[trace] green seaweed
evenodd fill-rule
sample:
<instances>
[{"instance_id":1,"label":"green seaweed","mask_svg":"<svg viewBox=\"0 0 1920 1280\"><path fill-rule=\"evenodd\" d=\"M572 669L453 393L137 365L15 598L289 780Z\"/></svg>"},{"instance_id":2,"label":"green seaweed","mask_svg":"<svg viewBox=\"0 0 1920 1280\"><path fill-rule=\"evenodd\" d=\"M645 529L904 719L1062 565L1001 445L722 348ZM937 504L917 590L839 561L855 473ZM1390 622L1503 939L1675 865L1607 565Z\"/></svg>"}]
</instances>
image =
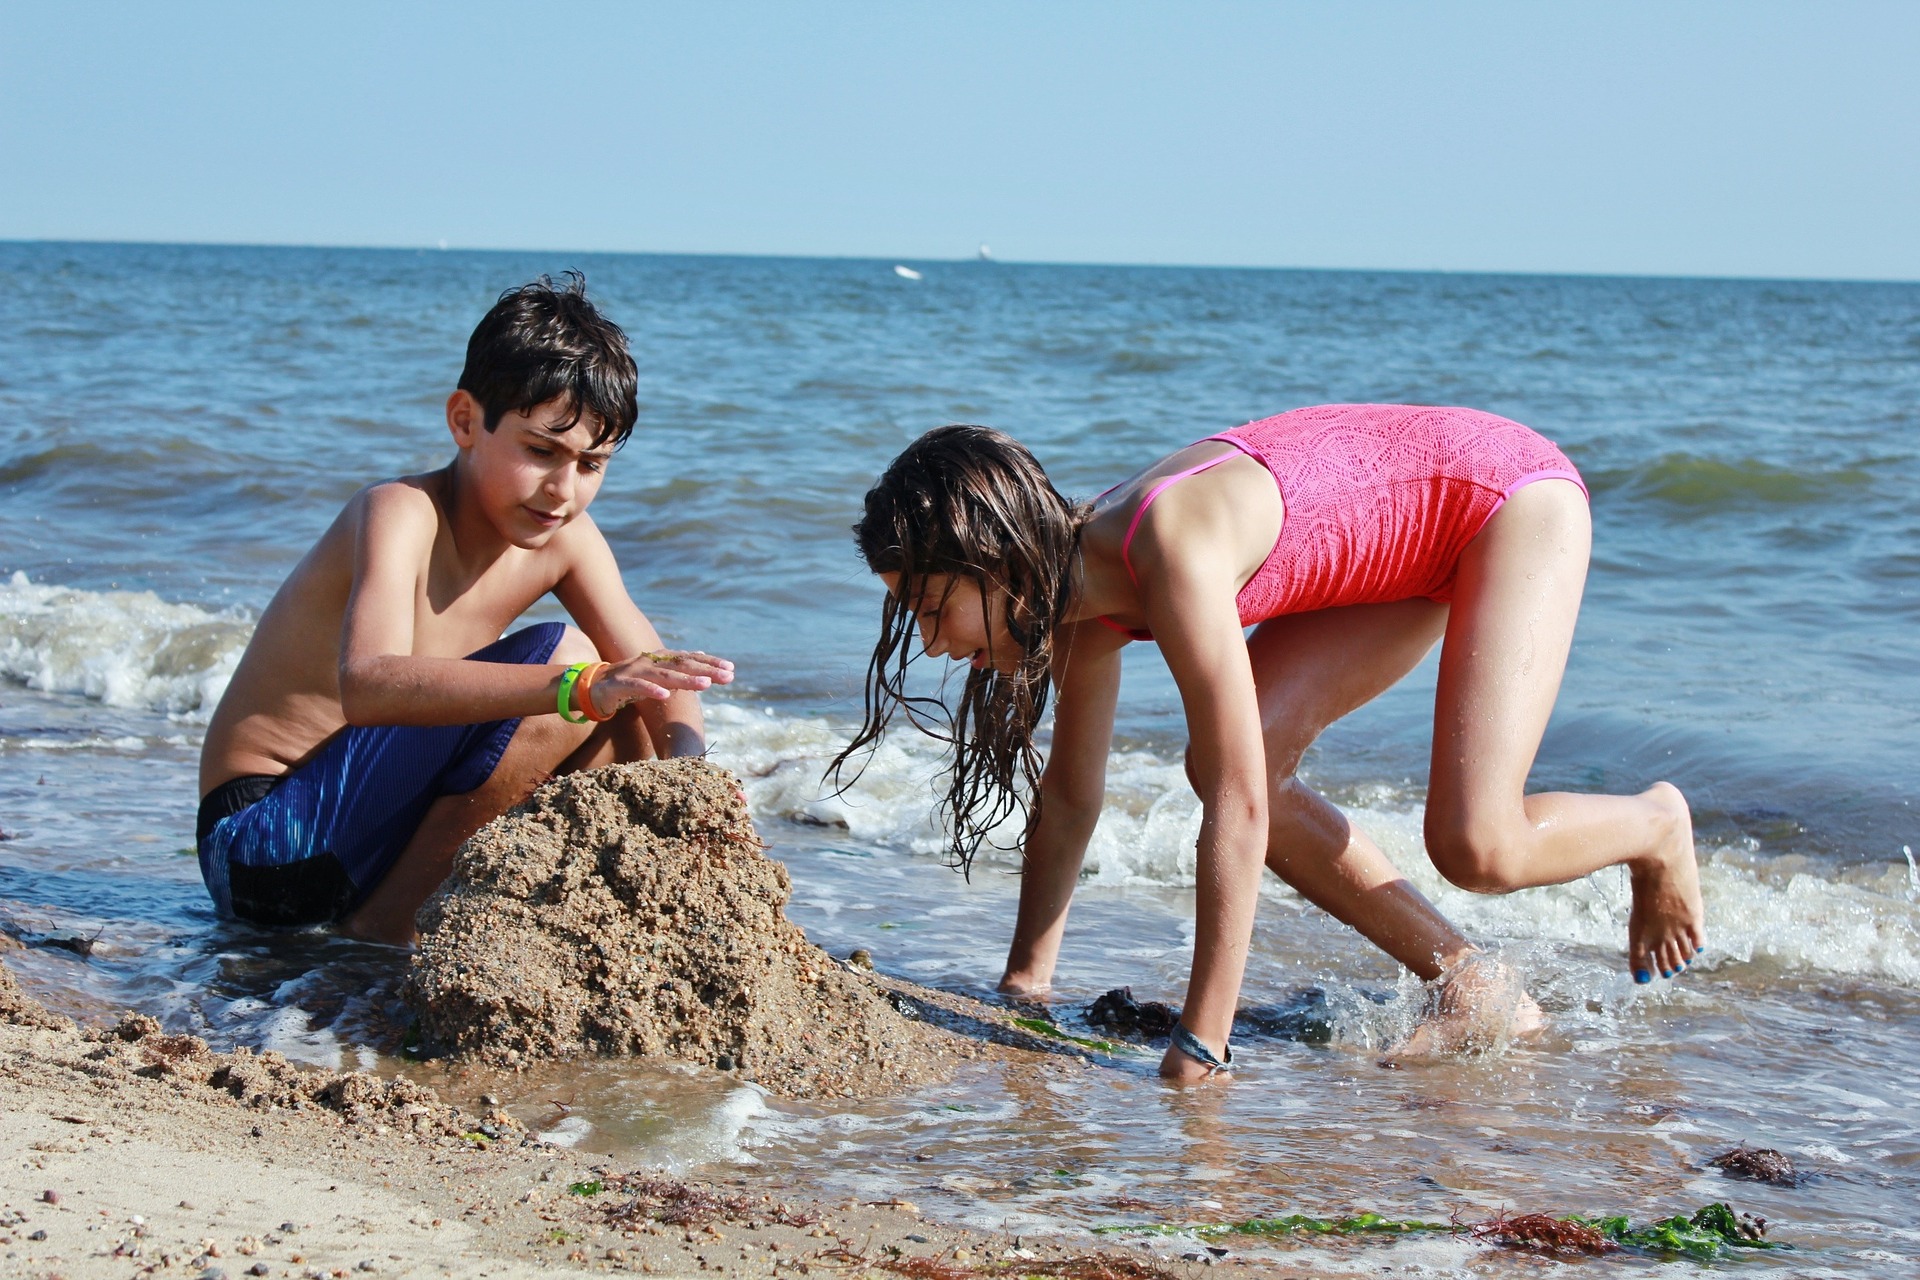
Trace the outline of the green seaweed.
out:
<instances>
[{"instance_id":1,"label":"green seaweed","mask_svg":"<svg viewBox=\"0 0 1920 1280\"><path fill-rule=\"evenodd\" d=\"M1363 1212L1358 1214L1334 1219L1326 1219L1297 1214L1277 1218L1251 1219L1238 1223L1224 1225L1209 1234L1277 1235L1304 1232L1320 1234L1403 1233L1453 1230L1452 1224L1430 1222L1414 1219L1394 1219L1372 1212Z\"/></svg>"},{"instance_id":2,"label":"green seaweed","mask_svg":"<svg viewBox=\"0 0 1920 1280\"><path fill-rule=\"evenodd\" d=\"M1677 1215L1636 1228L1626 1215L1591 1217L1571 1214L1558 1220L1591 1228L1623 1247L1654 1253L1681 1254L1708 1261L1734 1249L1792 1249L1791 1244L1763 1239L1764 1221L1744 1220L1726 1203L1715 1202L1688 1214ZM1280 1236L1298 1233L1323 1235L1406 1234L1425 1232L1472 1232L1477 1224L1390 1218L1373 1212L1331 1218L1298 1214L1228 1223L1140 1223L1094 1226L1094 1234L1188 1235L1207 1239L1231 1235Z\"/></svg>"},{"instance_id":3,"label":"green seaweed","mask_svg":"<svg viewBox=\"0 0 1920 1280\"><path fill-rule=\"evenodd\" d=\"M1064 1031L1052 1023L1040 1018L1016 1017L1010 1020L1013 1025L1035 1034L1070 1043L1101 1053L1114 1054L1121 1051L1122 1046L1110 1041L1079 1037Z\"/></svg>"},{"instance_id":4,"label":"green seaweed","mask_svg":"<svg viewBox=\"0 0 1920 1280\"><path fill-rule=\"evenodd\" d=\"M590 1197L599 1195L606 1189L603 1180L597 1179L574 1182L567 1187L567 1193L574 1196Z\"/></svg>"},{"instance_id":5,"label":"green seaweed","mask_svg":"<svg viewBox=\"0 0 1920 1280\"><path fill-rule=\"evenodd\" d=\"M1690 1215L1679 1215L1656 1221L1641 1229L1633 1229L1625 1215L1594 1219L1574 1218L1568 1219L1592 1226L1622 1245L1653 1252L1686 1254L1698 1259L1711 1259L1730 1249L1787 1249L1792 1245L1764 1239L1759 1233L1765 1226L1749 1226L1724 1202L1716 1202L1704 1206Z\"/></svg>"}]
</instances>

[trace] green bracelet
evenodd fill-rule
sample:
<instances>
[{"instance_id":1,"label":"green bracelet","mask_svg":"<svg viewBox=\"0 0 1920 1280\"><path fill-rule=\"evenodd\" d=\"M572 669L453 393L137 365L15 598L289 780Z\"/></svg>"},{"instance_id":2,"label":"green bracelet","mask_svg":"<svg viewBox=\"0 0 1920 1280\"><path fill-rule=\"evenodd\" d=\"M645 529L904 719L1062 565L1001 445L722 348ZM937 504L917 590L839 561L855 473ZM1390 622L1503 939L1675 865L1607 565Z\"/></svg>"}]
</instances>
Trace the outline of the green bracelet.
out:
<instances>
[{"instance_id":1,"label":"green bracelet","mask_svg":"<svg viewBox=\"0 0 1920 1280\"><path fill-rule=\"evenodd\" d=\"M594 664L587 662L579 662L568 667L561 677L557 695L557 709L561 718L569 723L577 724L587 722L589 718L583 713L572 711L572 696L576 683L583 671Z\"/></svg>"}]
</instances>

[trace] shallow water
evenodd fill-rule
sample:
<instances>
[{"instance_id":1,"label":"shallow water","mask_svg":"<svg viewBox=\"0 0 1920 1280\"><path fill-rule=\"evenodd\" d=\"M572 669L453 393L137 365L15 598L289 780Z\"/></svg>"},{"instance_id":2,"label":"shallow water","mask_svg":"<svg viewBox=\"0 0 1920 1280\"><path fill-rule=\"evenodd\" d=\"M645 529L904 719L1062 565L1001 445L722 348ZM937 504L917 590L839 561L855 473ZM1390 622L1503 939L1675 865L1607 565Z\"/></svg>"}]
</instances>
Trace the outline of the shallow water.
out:
<instances>
[{"instance_id":1,"label":"shallow water","mask_svg":"<svg viewBox=\"0 0 1920 1280\"><path fill-rule=\"evenodd\" d=\"M98 936L91 958L43 945L10 960L49 1002L81 1015L134 1006L224 1043L266 1044L313 1061L435 1072L398 1062L397 953L314 935L272 937L213 920L188 849L198 737L257 609L355 486L443 459L438 413L471 325L494 293L539 271L580 265L643 359L643 423L595 506L640 601L671 638L735 656L743 679L713 710L716 755L744 775L763 832L794 870L793 916L832 951L868 947L882 967L931 984L982 991L999 974L1016 886L1005 860L954 876L926 822L932 755L912 739L890 743L849 798L823 798L819 770L846 735L877 599L845 536L865 484L912 433L942 420L984 420L1020 433L1069 491L1093 492L1184 441L1292 405L1347 398L1475 404L1529 422L1559 441L1593 484L1597 552L1580 634L1535 784L1628 789L1670 776L1698 807L1712 943L1685 982L1636 989L1619 969L1626 889L1617 876L1502 898L1474 898L1439 884L1418 848L1431 666L1327 735L1307 766L1453 917L1516 965L1553 1018L1541 1041L1490 1055L1383 1070L1377 1050L1418 1004L1386 960L1275 884L1262 903L1232 1089L1167 1090L1144 1053L1046 1081L977 1071L947 1088L882 1104L782 1105L696 1069L608 1065L485 1084L541 1129L619 1158L718 1175L744 1162L839 1195L903 1195L932 1211L1014 1229L1372 1210L1435 1220L1537 1210L1663 1215L1727 1197L1803 1248L1745 1264L1794 1274L1909 1275L1920 1255L1920 1107L1906 1081L1920 1056L1920 871L1912 866L1920 563L1920 286L928 265L913 284L886 263L0 244L0 832L0 922L35 939ZM1150 647L1130 650L1120 754L1061 967L1058 1007L1068 1026L1109 986L1177 1000L1186 965L1196 804L1181 779L1178 705ZM1454 1237L1270 1246L1314 1272L1506 1273L1528 1265ZM1792 1190L1727 1180L1703 1162L1741 1141L1784 1149L1815 1176Z\"/></svg>"}]
</instances>

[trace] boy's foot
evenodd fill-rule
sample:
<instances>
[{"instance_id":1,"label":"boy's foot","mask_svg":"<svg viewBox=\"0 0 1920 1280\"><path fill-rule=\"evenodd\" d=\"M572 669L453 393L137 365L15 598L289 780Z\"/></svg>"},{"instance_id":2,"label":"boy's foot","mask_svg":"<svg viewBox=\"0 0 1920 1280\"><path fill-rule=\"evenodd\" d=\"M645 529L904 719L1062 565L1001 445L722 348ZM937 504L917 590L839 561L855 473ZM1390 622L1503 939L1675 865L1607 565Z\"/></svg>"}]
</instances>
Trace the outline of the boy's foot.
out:
<instances>
[{"instance_id":1,"label":"boy's foot","mask_svg":"<svg viewBox=\"0 0 1920 1280\"><path fill-rule=\"evenodd\" d=\"M1704 915L1689 807L1679 790L1667 782L1658 782L1641 796L1660 808L1669 825L1665 837L1646 860L1629 864L1633 901L1629 924L1629 959L1636 983L1646 984L1656 975L1670 979L1684 970L1704 947Z\"/></svg>"},{"instance_id":2,"label":"boy's foot","mask_svg":"<svg viewBox=\"0 0 1920 1280\"><path fill-rule=\"evenodd\" d=\"M410 917L392 919L375 912L370 912L364 907L339 921L334 927L340 934L356 940L403 947L412 947L418 943L419 937L414 920Z\"/></svg>"},{"instance_id":3,"label":"boy's foot","mask_svg":"<svg viewBox=\"0 0 1920 1280\"><path fill-rule=\"evenodd\" d=\"M1543 1030L1546 1016L1525 990L1515 969L1481 953L1473 953L1449 969L1430 985L1426 1013L1405 1039L1390 1046L1387 1057L1395 1059L1492 1050Z\"/></svg>"}]
</instances>

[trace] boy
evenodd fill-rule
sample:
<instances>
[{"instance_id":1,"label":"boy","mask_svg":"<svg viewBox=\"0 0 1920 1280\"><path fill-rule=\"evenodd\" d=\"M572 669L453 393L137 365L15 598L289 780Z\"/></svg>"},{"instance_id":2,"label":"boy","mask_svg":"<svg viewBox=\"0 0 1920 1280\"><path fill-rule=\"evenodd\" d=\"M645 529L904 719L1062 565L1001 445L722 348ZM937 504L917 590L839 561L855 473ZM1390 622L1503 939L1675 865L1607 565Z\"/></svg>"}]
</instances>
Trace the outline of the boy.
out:
<instances>
[{"instance_id":1,"label":"boy","mask_svg":"<svg viewBox=\"0 0 1920 1280\"><path fill-rule=\"evenodd\" d=\"M637 371L622 332L587 301L583 277L571 272L563 289L544 279L504 294L471 335L464 371L444 413L459 453L445 469L376 484L357 493L268 604L208 728L200 763L199 860L209 892L222 912L273 925L338 922L348 934L401 945L415 940L415 911L446 876L461 842L553 774L660 755L699 755L706 745L696 690L732 680L732 664L701 653L659 652L660 638L627 594L607 543L586 514L612 454L635 426ZM578 625L537 624L500 638L520 613L552 591Z\"/></svg>"}]
</instances>

